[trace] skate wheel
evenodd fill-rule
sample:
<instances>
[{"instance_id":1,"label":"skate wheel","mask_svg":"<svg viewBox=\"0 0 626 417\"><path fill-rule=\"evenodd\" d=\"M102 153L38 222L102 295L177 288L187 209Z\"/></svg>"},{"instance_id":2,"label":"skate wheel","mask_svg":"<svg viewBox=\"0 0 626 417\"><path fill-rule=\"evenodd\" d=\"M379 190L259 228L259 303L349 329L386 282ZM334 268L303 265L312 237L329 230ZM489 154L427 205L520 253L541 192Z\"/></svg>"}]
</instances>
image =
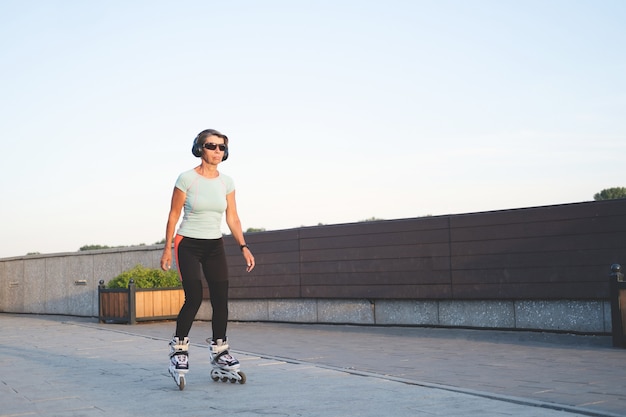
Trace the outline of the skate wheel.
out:
<instances>
[{"instance_id":1,"label":"skate wheel","mask_svg":"<svg viewBox=\"0 0 626 417\"><path fill-rule=\"evenodd\" d=\"M241 379L239 381L240 384L245 384L246 380L246 376L245 373L241 372L238 372L238 376L239 375Z\"/></svg>"},{"instance_id":2,"label":"skate wheel","mask_svg":"<svg viewBox=\"0 0 626 417\"><path fill-rule=\"evenodd\" d=\"M185 377L181 375L179 379L179 384L178 382L179 390L184 390L185 386Z\"/></svg>"},{"instance_id":3,"label":"skate wheel","mask_svg":"<svg viewBox=\"0 0 626 417\"><path fill-rule=\"evenodd\" d=\"M213 376L211 377L213 381L217 382L220 378L216 376Z\"/></svg>"},{"instance_id":4,"label":"skate wheel","mask_svg":"<svg viewBox=\"0 0 626 417\"><path fill-rule=\"evenodd\" d=\"M222 377L221 380L223 382L227 382L229 380L228 377Z\"/></svg>"}]
</instances>

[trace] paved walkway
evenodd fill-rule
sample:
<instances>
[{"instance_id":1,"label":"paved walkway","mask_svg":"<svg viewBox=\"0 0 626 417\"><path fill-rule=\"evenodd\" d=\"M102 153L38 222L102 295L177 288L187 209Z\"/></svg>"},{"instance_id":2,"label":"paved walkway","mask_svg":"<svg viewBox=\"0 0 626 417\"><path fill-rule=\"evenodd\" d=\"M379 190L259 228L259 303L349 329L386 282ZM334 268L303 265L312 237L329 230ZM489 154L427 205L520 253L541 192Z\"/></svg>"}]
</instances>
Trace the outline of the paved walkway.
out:
<instances>
[{"instance_id":1,"label":"paved walkway","mask_svg":"<svg viewBox=\"0 0 626 417\"><path fill-rule=\"evenodd\" d=\"M209 377L208 353L202 342L210 333L210 323L195 322L191 333L190 370L185 390L180 392L167 372L167 344L174 328L173 322L146 323L133 326L96 323L95 319L66 317L0 314L0 417L35 416L224 416L395 416L519 416L526 417L626 416L626 350L611 348L609 337L600 337L474 330L258 323L230 323L229 338L247 376L246 385L214 382Z\"/></svg>"}]
</instances>

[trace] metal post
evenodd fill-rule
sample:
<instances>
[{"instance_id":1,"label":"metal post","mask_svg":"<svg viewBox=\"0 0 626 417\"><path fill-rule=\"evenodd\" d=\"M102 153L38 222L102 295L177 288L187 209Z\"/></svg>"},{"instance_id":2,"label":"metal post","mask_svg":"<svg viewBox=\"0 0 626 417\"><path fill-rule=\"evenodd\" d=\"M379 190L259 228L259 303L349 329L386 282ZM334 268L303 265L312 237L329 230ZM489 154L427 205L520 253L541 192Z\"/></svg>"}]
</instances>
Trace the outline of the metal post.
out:
<instances>
[{"instance_id":1,"label":"metal post","mask_svg":"<svg viewBox=\"0 0 626 417\"><path fill-rule=\"evenodd\" d=\"M136 293L136 286L133 279L130 279L128 289L129 287L129 324L133 325L136 324L136 303L135 299Z\"/></svg>"},{"instance_id":2,"label":"metal post","mask_svg":"<svg viewBox=\"0 0 626 417\"><path fill-rule=\"evenodd\" d=\"M617 264L611 265L610 284L611 315L612 327L612 343L614 347L619 347L626 348L626 283L624 280L624 275L621 271L621 265Z\"/></svg>"},{"instance_id":3,"label":"metal post","mask_svg":"<svg viewBox=\"0 0 626 417\"><path fill-rule=\"evenodd\" d=\"M103 321L102 299L101 290L105 289L105 284L104 280L100 280L99 282L98 289L98 305L99 323L104 323L105 321L104 319Z\"/></svg>"}]
</instances>

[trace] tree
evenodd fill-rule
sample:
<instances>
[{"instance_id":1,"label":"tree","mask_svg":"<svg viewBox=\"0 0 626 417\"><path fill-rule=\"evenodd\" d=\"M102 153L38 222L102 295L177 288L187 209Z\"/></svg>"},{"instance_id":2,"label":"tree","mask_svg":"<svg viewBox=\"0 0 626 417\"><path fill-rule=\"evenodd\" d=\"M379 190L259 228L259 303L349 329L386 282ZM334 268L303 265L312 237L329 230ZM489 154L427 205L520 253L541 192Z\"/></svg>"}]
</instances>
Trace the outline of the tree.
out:
<instances>
[{"instance_id":1,"label":"tree","mask_svg":"<svg viewBox=\"0 0 626 417\"><path fill-rule=\"evenodd\" d=\"M93 245L85 245L79 248L79 251L100 250L98 249L108 249L112 247L105 245L101 245L95 244Z\"/></svg>"},{"instance_id":2,"label":"tree","mask_svg":"<svg viewBox=\"0 0 626 417\"><path fill-rule=\"evenodd\" d=\"M371 217L360 221L361 222L368 222L384 220L385 219L378 218L374 216Z\"/></svg>"},{"instance_id":3,"label":"tree","mask_svg":"<svg viewBox=\"0 0 626 417\"><path fill-rule=\"evenodd\" d=\"M257 228L251 227L247 229L246 232L247 233L263 232L267 230L264 228Z\"/></svg>"},{"instance_id":4,"label":"tree","mask_svg":"<svg viewBox=\"0 0 626 417\"><path fill-rule=\"evenodd\" d=\"M626 198L626 187L614 187L612 188L604 189L598 193L596 193L593 197L595 201L608 200L615 199Z\"/></svg>"}]
</instances>

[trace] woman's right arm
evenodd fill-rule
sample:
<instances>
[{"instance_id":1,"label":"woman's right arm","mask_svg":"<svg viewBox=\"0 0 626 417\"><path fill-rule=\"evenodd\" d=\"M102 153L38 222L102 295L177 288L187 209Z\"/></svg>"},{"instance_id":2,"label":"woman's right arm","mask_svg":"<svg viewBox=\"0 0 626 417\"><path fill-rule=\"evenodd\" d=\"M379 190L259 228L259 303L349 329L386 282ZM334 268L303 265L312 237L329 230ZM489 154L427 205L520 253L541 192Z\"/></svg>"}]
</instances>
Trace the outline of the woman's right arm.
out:
<instances>
[{"instance_id":1,"label":"woman's right arm","mask_svg":"<svg viewBox=\"0 0 626 417\"><path fill-rule=\"evenodd\" d=\"M171 206L166 227L165 244L161 261L161 267L165 272L171 268L171 248L176 226L180 217L185 200L186 194L178 188L174 187L171 203Z\"/></svg>"}]
</instances>

